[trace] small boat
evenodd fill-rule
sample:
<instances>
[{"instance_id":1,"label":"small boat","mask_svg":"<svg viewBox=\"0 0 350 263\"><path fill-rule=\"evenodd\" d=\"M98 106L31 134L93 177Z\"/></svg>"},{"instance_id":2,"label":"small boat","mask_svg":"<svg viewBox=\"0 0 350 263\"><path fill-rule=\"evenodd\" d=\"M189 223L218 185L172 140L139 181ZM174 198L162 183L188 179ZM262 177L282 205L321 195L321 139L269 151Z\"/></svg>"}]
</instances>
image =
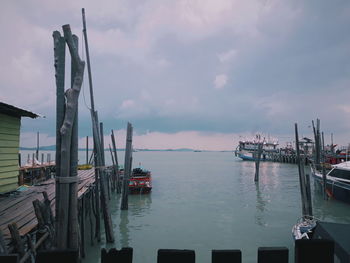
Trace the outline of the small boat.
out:
<instances>
[{"instance_id":1,"label":"small boat","mask_svg":"<svg viewBox=\"0 0 350 263\"><path fill-rule=\"evenodd\" d=\"M139 194L148 193L152 190L152 181L151 172L142 168L138 167L140 168L134 168L132 172L132 174L129 181L129 190L131 194L136 193L141 193Z\"/></svg>"},{"instance_id":2,"label":"small boat","mask_svg":"<svg viewBox=\"0 0 350 263\"><path fill-rule=\"evenodd\" d=\"M345 202L350 204L350 161L345 162L334 165L331 166L331 170L327 172L326 177L326 192L329 197ZM319 171L312 165L311 167L313 176L316 182L323 187L323 176L321 171Z\"/></svg>"},{"instance_id":3,"label":"small boat","mask_svg":"<svg viewBox=\"0 0 350 263\"><path fill-rule=\"evenodd\" d=\"M307 216L299 219L297 223L293 226L292 231L292 235L294 239L294 240L305 239L312 239L313 232L315 228L318 221L317 219L311 216Z\"/></svg>"},{"instance_id":4,"label":"small boat","mask_svg":"<svg viewBox=\"0 0 350 263\"><path fill-rule=\"evenodd\" d=\"M264 137L262 140L260 135L256 135L256 138L253 140L245 140L239 141L239 145L237 147L235 151L235 155L243 160L255 161L256 159L256 154L258 151L260 143L262 146L261 159L259 160L263 161L267 161L272 159L271 158L270 154L279 152L278 148L277 150L278 142L276 141L266 141Z\"/></svg>"}]
</instances>

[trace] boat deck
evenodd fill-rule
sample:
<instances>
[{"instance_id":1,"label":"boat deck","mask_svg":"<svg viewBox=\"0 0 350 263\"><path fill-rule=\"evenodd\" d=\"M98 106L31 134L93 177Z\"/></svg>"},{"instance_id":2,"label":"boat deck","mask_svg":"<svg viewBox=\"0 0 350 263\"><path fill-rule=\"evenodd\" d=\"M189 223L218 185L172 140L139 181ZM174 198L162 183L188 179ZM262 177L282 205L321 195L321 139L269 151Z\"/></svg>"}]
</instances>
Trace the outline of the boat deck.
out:
<instances>
[{"instance_id":1,"label":"boat deck","mask_svg":"<svg viewBox=\"0 0 350 263\"><path fill-rule=\"evenodd\" d=\"M21 237L32 231L37 225L37 220L32 202L37 199L43 202L43 192L46 192L51 203L52 212L55 213L55 179L50 179L43 182L39 185L28 187L28 189L23 191L17 191L7 196L0 196L0 229L4 236L5 245L9 247L11 241L11 237L8 225L12 223L16 223ZM78 198L84 195L84 194L95 181L95 177L94 168L89 170L79 170L78 173L79 180L78 185Z\"/></svg>"}]
</instances>

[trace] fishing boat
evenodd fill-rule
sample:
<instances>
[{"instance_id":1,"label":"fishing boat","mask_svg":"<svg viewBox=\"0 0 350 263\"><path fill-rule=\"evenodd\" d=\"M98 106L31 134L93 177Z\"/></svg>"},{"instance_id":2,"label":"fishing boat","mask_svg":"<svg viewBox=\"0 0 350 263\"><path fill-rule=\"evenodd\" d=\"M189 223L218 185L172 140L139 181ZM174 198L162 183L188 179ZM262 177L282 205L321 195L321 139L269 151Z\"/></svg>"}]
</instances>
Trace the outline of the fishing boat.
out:
<instances>
[{"instance_id":1,"label":"fishing boat","mask_svg":"<svg viewBox=\"0 0 350 263\"><path fill-rule=\"evenodd\" d=\"M275 141L270 141L265 139L264 137L262 140L260 135L256 135L255 139L251 140L241 140L235 151L235 155L243 160L255 161L257 159L255 158L257 151L258 153L259 145L262 145L261 157L260 161L267 161L272 160L271 158L271 154L280 152L277 148L279 142Z\"/></svg>"},{"instance_id":2,"label":"fishing boat","mask_svg":"<svg viewBox=\"0 0 350 263\"><path fill-rule=\"evenodd\" d=\"M152 181L151 172L140 167L138 168L134 168L132 172L132 174L129 181L129 189L130 193L141 193L139 194L149 193L152 189Z\"/></svg>"},{"instance_id":3,"label":"fishing boat","mask_svg":"<svg viewBox=\"0 0 350 263\"><path fill-rule=\"evenodd\" d=\"M329 197L345 202L350 204L350 161L345 162L334 165L331 166L331 170L327 172L325 177L326 187L326 192ZM323 187L323 176L322 172L318 170L312 165L311 167L313 176L316 182Z\"/></svg>"}]
</instances>

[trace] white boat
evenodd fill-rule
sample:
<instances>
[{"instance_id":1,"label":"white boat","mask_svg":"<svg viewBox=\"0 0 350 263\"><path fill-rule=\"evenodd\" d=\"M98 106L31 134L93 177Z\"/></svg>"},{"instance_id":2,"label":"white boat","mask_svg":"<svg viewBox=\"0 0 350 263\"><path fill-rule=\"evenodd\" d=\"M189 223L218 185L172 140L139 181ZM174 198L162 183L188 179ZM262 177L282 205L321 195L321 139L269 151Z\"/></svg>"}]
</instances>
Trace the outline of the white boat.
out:
<instances>
[{"instance_id":1,"label":"white boat","mask_svg":"<svg viewBox=\"0 0 350 263\"><path fill-rule=\"evenodd\" d=\"M254 161L256 160L256 154L259 146L261 143L262 147L261 157L260 161L266 161L270 160L270 154L273 153L278 153L279 150L277 149L278 143L277 141L270 141L265 139L264 137L262 140L260 135L256 135L256 138L252 140L241 140L235 151L235 155L243 160L247 160Z\"/></svg>"},{"instance_id":2,"label":"white boat","mask_svg":"<svg viewBox=\"0 0 350 263\"><path fill-rule=\"evenodd\" d=\"M350 161L349 161L331 166L331 170L327 172L326 177L326 192L328 196L338 200L343 201L350 204ZM319 183L323 188L323 176L321 171L316 170L313 165L311 167L313 176L317 183Z\"/></svg>"},{"instance_id":3,"label":"white boat","mask_svg":"<svg viewBox=\"0 0 350 263\"><path fill-rule=\"evenodd\" d=\"M316 224L318 221L317 219L313 217L307 216L308 217L303 217L299 219L297 223L293 226L292 231L292 235L294 239L294 240L305 239L311 239L312 237L313 231L316 226Z\"/></svg>"}]
</instances>

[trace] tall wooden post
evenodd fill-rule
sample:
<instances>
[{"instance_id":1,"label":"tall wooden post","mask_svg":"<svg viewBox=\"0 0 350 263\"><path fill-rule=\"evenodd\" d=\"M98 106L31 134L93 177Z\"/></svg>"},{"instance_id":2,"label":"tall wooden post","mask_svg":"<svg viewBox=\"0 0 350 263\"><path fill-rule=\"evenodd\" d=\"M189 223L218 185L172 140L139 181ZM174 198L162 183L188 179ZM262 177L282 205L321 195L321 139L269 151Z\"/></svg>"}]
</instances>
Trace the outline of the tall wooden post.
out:
<instances>
[{"instance_id":1,"label":"tall wooden post","mask_svg":"<svg viewBox=\"0 0 350 263\"><path fill-rule=\"evenodd\" d=\"M65 39L61 35L59 31L53 31L54 49L54 61L56 84L56 151L55 155L56 173L56 177L62 176L61 175L60 169L61 165L61 136L60 129L63 123L64 118L65 104L64 92L65 78ZM60 206L60 202L59 198L56 198L55 212L56 216L56 229L58 229L58 216L59 214L58 209ZM55 184L55 189L56 197L60 195L60 189L59 184Z\"/></svg>"},{"instance_id":2,"label":"tall wooden post","mask_svg":"<svg viewBox=\"0 0 350 263\"><path fill-rule=\"evenodd\" d=\"M89 147L88 136L86 136L86 163L88 166L89 162Z\"/></svg>"},{"instance_id":3,"label":"tall wooden post","mask_svg":"<svg viewBox=\"0 0 350 263\"><path fill-rule=\"evenodd\" d=\"M297 123L295 123L295 138L297 158L299 177L300 189L302 205L302 213L304 218L309 217L307 216L312 216L311 191L310 190L310 179L305 176L305 172L304 167L305 161L300 152L299 143L298 130Z\"/></svg>"},{"instance_id":4,"label":"tall wooden post","mask_svg":"<svg viewBox=\"0 0 350 263\"><path fill-rule=\"evenodd\" d=\"M100 133L101 151L101 156L102 166L105 166L105 160L104 139L103 124L104 123L100 122ZM109 201L110 199L110 192L108 180L107 175L104 171L103 175L102 182L104 185L104 189L108 190L107 191Z\"/></svg>"},{"instance_id":5,"label":"tall wooden post","mask_svg":"<svg viewBox=\"0 0 350 263\"><path fill-rule=\"evenodd\" d=\"M77 172L73 172L75 153L70 151L76 147L72 143L72 137L74 141L74 127L76 119L78 99L83 79L85 63L80 59L71 30L69 25L63 25L64 38L69 48L70 53L76 72L74 78L72 87L66 91L67 102L66 103L66 109L63 123L60 129L61 137L61 147L60 174L57 178L57 182L59 189L59 194L56 199L59 199L56 218L58 216L57 229L57 248L62 249L70 248L74 249L78 248L78 234L77 213L71 211L78 208L73 205L77 203L77 193L76 189L77 177Z\"/></svg>"},{"instance_id":6,"label":"tall wooden post","mask_svg":"<svg viewBox=\"0 0 350 263\"><path fill-rule=\"evenodd\" d=\"M127 125L127 132L126 141L125 154L124 171L123 186L123 190L121 204L121 210L128 210L128 204L129 184L129 179L131 174L132 148L132 134L133 130L132 126L129 122Z\"/></svg>"},{"instance_id":7,"label":"tall wooden post","mask_svg":"<svg viewBox=\"0 0 350 263\"><path fill-rule=\"evenodd\" d=\"M258 149L256 149L255 154L255 174L254 181L257 182L259 181L259 170L260 162L262 151L263 145L262 143L258 143Z\"/></svg>"},{"instance_id":8,"label":"tall wooden post","mask_svg":"<svg viewBox=\"0 0 350 263\"><path fill-rule=\"evenodd\" d=\"M117 154L117 150L116 145L115 138L113 130L110 132L112 133L111 136L112 143L114 156L115 163L116 175L116 184L117 194L120 194L121 192L120 182L119 171L119 166Z\"/></svg>"},{"instance_id":9,"label":"tall wooden post","mask_svg":"<svg viewBox=\"0 0 350 263\"><path fill-rule=\"evenodd\" d=\"M115 189L115 163L115 162L111 146L109 143L109 149L111 157L112 165L113 169L112 170L112 175L110 179L111 179L111 186L113 193Z\"/></svg>"},{"instance_id":10,"label":"tall wooden post","mask_svg":"<svg viewBox=\"0 0 350 263\"><path fill-rule=\"evenodd\" d=\"M104 143L104 139L103 124L104 123L100 122L100 131L99 129L100 133L101 149L101 160L103 165L105 165L105 158Z\"/></svg>"},{"instance_id":11,"label":"tall wooden post","mask_svg":"<svg viewBox=\"0 0 350 263\"><path fill-rule=\"evenodd\" d=\"M324 134L322 131L322 174L323 190L323 196L324 200L327 200L326 186L327 184L326 174L325 165L325 157L324 140Z\"/></svg>"},{"instance_id":12,"label":"tall wooden post","mask_svg":"<svg viewBox=\"0 0 350 263\"><path fill-rule=\"evenodd\" d=\"M39 132L37 132L37 140L36 155L36 160L40 161L39 160Z\"/></svg>"},{"instance_id":13,"label":"tall wooden post","mask_svg":"<svg viewBox=\"0 0 350 263\"><path fill-rule=\"evenodd\" d=\"M98 173L99 177L99 184L101 192L101 202L105 228L106 237L106 241L112 243L110 242L114 242L114 237L112 225L112 221L110 216L108 204L107 202L106 191L104 180L105 176L104 175L105 170L103 166L101 149L102 147L98 123L98 118L97 113L96 111L94 115L93 113L93 129L94 139L96 154L95 164L97 168L95 166L95 171Z\"/></svg>"},{"instance_id":14,"label":"tall wooden post","mask_svg":"<svg viewBox=\"0 0 350 263\"><path fill-rule=\"evenodd\" d=\"M105 193L104 184L102 183L104 178L103 174L104 172L102 160L102 156L101 141L98 123L98 119L97 112L95 111L93 91L93 86L92 79L90 58L89 53L87 33L86 25L85 12L84 8L82 9L83 31L85 44L88 73L90 93L91 108L91 112L93 131L93 135L95 159L96 200L96 211L99 206L99 187L101 191L101 202L104 219L105 226L106 238L107 242L114 242L114 236L113 232L112 223L106 198ZM96 225L96 234L99 241L100 239L100 222L98 217ZM98 167L96 170L96 166Z\"/></svg>"}]
</instances>

